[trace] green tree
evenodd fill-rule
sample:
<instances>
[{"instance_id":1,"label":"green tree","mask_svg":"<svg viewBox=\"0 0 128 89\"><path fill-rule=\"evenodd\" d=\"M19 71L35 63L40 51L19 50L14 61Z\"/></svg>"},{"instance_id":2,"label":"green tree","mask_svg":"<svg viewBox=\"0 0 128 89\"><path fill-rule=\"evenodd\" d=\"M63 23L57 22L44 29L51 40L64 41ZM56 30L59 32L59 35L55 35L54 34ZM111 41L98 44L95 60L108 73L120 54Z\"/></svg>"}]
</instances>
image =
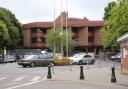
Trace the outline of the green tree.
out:
<instances>
[{"instance_id":1,"label":"green tree","mask_svg":"<svg viewBox=\"0 0 128 89\"><path fill-rule=\"evenodd\" d=\"M10 42L10 38L8 33L8 29L6 29L6 26L4 22L0 21L0 48L1 50L4 46L8 46L8 42Z\"/></svg>"},{"instance_id":2,"label":"green tree","mask_svg":"<svg viewBox=\"0 0 128 89\"><path fill-rule=\"evenodd\" d=\"M104 47L112 47L113 51L115 51L119 49L119 44L117 42L117 38L123 34L127 32L128 32L128 11L127 13L128 9L128 0L118 0L117 4L116 5L112 10L111 8L110 15L109 19L106 21L105 30L103 32L104 39L103 40Z\"/></svg>"},{"instance_id":3,"label":"green tree","mask_svg":"<svg viewBox=\"0 0 128 89\"><path fill-rule=\"evenodd\" d=\"M108 20L111 15L110 12L112 9L112 8L116 6L116 2L114 1L113 1L107 4L109 5L106 7L105 6L104 12L105 10L104 17L103 19L105 20Z\"/></svg>"},{"instance_id":4,"label":"green tree","mask_svg":"<svg viewBox=\"0 0 128 89\"><path fill-rule=\"evenodd\" d=\"M47 36L46 42L47 46L51 49L54 50L54 43L55 41L56 51L57 52L61 52L60 48L61 50L61 43L62 41L65 48L66 44L66 31L61 31L61 29L59 28L54 29L56 30L53 29L48 31L47 35L46 38ZM69 51L71 51L75 45L77 43L72 39L71 34L68 33L67 35L68 41L68 45ZM64 51L66 51L65 49Z\"/></svg>"},{"instance_id":5,"label":"green tree","mask_svg":"<svg viewBox=\"0 0 128 89\"><path fill-rule=\"evenodd\" d=\"M2 27L3 24L6 26L4 26L6 30L7 28L7 33L10 35L8 36L9 38L8 37L9 43L6 45L1 43L0 45L2 45L6 46L7 49L13 49L18 48L23 46L23 37L22 33L21 26L20 22L18 21L13 13L7 9L0 7L0 21L2 21L2 23L0 23ZM5 30L2 28L1 28L1 30ZM4 39L0 39L3 40L4 42Z\"/></svg>"}]
</instances>

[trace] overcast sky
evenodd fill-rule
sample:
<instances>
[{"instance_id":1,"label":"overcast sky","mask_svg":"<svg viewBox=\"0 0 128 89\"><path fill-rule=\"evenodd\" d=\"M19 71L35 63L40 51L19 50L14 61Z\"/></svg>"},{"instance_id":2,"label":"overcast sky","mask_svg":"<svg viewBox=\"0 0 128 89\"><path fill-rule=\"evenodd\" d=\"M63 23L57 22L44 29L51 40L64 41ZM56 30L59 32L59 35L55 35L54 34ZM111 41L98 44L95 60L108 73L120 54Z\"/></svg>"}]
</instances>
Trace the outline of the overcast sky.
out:
<instances>
[{"instance_id":1,"label":"overcast sky","mask_svg":"<svg viewBox=\"0 0 128 89\"><path fill-rule=\"evenodd\" d=\"M53 21L54 17L54 0L0 0L0 7L8 8L8 9L14 13L18 20L22 23L34 22L45 21ZM107 6L108 2L113 1L111 0L67 0L67 8L69 15L69 17L73 17L82 18L85 16L86 17L90 20L102 20L102 19L104 15L104 8ZM61 0L55 0L56 2L56 7L55 5L56 12L55 16L58 17L60 15L61 9ZM66 9L66 0L62 0L63 11L67 10Z\"/></svg>"}]
</instances>

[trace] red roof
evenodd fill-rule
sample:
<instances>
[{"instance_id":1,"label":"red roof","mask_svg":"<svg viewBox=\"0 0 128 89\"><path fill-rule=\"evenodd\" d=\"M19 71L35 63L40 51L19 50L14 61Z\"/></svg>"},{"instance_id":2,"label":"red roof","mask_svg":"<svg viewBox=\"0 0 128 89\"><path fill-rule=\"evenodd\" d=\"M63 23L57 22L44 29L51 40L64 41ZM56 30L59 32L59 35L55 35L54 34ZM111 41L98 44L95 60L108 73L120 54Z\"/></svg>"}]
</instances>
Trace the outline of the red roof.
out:
<instances>
[{"instance_id":1,"label":"red roof","mask_svg":"<svg viewBox=\"0 0 128 89\"><path fill-rule=\"evenodd\" d=\"M53 22L32 22L34 23L23 24L22 27L24 29L36 27L45 27L43 28L53 27Z\"/></svg>"},{"instance_id":2,"label":"red roof","mask_svg":"<svg viewBox=\"0 0 128 89\"><path fill-rule=\"evenodd\" d=\"M73 27L77 27L92 26L104 26L104 21L89 21L85 16L83 19L77 18L68 18L68 26ZM47 28L55 26L53 24L55 23L51 22L32 22L34 23L23 24L22 27L24 29L35 27L42 27ZM56 26L56 27L60 27L61 25L61 16L59 16L56 20L56 24L55 22ZM63 12L62 15L63 13L62 17L63 15L63 26L66 26L66 14L68 13Z\"/></svg>"},{"instance_id":3,"label":"red roof","mask_svg":"<svg viewBox=\"0 0 128 89\"><path fill-rule=\"evenodd\" d=\"M88 26L104 26L104 23L106 22L102 21L89 21Z\"/></svg>"},{"instance_id":4,"label":"red roof","mask_svg":"<svg viewBox=\"0 0 128 89\"><path fill-rule=\"evenodd\" d=\"M88 25L88 20L86 19L74 18L69 18L68 21L68 26L75 27L89 26Z\"/></svg>"}]
</instances>

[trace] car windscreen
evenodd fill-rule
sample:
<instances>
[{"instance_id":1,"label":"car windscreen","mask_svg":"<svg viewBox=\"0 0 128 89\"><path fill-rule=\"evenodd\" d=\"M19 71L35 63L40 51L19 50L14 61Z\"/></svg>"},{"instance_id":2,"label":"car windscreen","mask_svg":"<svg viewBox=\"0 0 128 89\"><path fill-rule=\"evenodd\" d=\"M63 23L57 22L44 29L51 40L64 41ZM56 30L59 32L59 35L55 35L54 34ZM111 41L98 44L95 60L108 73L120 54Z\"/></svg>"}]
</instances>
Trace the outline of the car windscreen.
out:
<instances>
[{"instance_id":1,"label":"car windscreen","mask_svg":"<svg viewBox=\"0 0 128 89\"><path fill-rule=\"evenodd\" d=\"M90 55L86 55L84 56L85 58L92 57Z\"/></svg>"},{"instance_id":2,"label":"car windscreen","mask_svg":"<svg viewBox=\"0 0 128 89\"><path fill-rule=\"evenodd\" d=\"M25 56L24 60L31 60L36 56L34 55L30 55L26 57Z\"/></svg>"},{"instance_id":3,"label":"car windscreen","mask_svg":"<svg viewBox=\"0 0 128 89\"><path fill-rule=\"evenodd\" d=\"M75 58L81 58L85 55L83 54L79 54L74 57Z\"/></svg>"}]
</instances>

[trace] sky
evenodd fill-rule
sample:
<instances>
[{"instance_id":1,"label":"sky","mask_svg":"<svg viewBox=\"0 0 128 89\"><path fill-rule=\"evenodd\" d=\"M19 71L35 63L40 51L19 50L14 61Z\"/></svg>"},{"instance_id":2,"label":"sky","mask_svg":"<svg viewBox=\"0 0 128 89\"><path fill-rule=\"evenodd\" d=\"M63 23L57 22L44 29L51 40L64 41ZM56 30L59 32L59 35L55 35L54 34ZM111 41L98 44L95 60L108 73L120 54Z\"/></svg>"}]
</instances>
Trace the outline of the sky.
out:
<instances>
[{"instance_id":1,"label":"sky","mask_svg":"<svg viewBox=\"0 0 128 89\"><path fill-rule=\"evenodd\" d=\"M3 7L8 9L13 13L14 13L16 17L22 24L26 23L35 22L53 21L54 19L54 0L0 0L0 7ZM87 18L90 20L102 20L102 19L104 15L104 9L110 1L114 1L112 0L67 0L67 7L68 15L69 17L82 18L86 17ZM55 18L56 18L60 15L61 11L66 11L66 0L60 0L55 0ZM62 9L61 6L61 1L62 1Z\"/></svg>"}]
</instances>

